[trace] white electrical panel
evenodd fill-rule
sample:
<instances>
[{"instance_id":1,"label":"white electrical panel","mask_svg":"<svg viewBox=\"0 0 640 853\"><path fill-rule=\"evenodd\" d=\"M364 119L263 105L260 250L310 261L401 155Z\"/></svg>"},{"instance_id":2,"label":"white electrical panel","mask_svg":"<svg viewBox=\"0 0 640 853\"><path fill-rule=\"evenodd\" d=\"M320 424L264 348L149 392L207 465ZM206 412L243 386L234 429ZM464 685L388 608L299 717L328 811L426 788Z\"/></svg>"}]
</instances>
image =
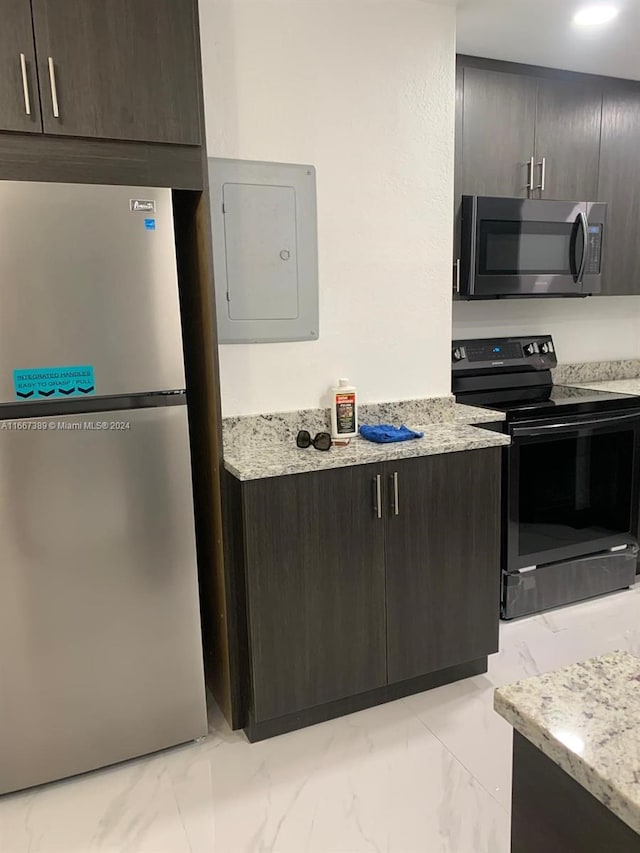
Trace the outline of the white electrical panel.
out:
<instances>
[{"instance_id":1,"label":"white electrical panel","mask_svg":"<svg viewBox=\"0 0 640 853\"><path fill-rule=\"evenodd\" d=\"M317 225L315 168L311 166L209 158L209 169L213 235L214 272L219 343L233 343L313 340L319 337L318 315Z\"/></svg>"}]
</instances>

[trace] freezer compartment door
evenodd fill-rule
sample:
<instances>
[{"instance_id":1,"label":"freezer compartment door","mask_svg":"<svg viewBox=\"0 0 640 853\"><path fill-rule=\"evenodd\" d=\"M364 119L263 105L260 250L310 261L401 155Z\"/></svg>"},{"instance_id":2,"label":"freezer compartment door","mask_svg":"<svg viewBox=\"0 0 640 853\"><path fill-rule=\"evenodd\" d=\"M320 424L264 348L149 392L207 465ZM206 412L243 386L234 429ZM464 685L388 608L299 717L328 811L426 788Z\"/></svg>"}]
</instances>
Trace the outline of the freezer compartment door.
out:
<instances>
[{"instance_id":1,"label":"freezer compartment door","mask_svg":"<svg viewBox=\"0 0 640 853\"><path fill-rule=\"evenodd\" d=\"M0 402L16 401L13 370L79 366L94 368L96 395L113 395L185 388L171 193L168 189L0 181ZM39 399L37 387L33 399Z\"/></svg>"},{"instance_id":2,"label":"freezer compartment door","mask_svg":"<svg viewBox=\"0 0 640 853\"><path fill-rule=\"evenodd\" d=\"M35 428L13 429L10 420L0 423L0 794L86 771L202 736L207 730L201 643L187 418L185 406L25 421Z\"/></svg>"}]
</instances>

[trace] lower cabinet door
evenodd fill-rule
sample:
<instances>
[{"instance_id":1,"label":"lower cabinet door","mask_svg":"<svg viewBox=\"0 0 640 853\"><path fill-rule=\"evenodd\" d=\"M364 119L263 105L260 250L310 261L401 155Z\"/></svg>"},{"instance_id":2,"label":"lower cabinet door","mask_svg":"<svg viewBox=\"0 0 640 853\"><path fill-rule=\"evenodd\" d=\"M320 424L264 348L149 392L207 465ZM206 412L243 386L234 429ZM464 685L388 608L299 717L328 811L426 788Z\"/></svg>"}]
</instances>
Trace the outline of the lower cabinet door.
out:
<instances>
[{"instance_id":1,"label":"lower cabinet door","mask_svg":"<svg viewBox=\"0 0 640 853\"><path fill-rule=\"evenodd\" d=\"M384 566L384 513L377 510L377 477L382 475L382 466L359 466L245 482L242 487L244 519L246 587L251 670L252 714L254 721L269 720L385 685L386 681L385 571Z\"/></svg>"},{"instance_id":2,"label":"lower cabinet door","mask_svg":"<svg viewBox=\"0 0 640 853\"><path fill-rule=\"evenodd\" d=\"M388 679L392 683L471 661L498 650L500 565L499 560L500 486L501 449L491 448L385 463L385 472L389 500L386 533L386 584L388 640Z\"/></svg>"}]
</instances>

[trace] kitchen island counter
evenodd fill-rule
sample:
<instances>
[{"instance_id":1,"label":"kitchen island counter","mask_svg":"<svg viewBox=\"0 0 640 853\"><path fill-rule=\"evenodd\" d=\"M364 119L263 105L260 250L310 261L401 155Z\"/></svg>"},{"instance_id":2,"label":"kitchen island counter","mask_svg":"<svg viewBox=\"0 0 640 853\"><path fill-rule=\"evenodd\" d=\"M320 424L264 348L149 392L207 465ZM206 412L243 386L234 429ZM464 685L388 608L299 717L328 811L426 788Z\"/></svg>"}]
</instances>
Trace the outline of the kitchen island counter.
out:
<instances>
[{"instance_id":1,"label":"kitchen island counter","mask_svg":"<svg viewBox=\"0 0 640 853\"><path fill-rule=\"evenodd\" d=\"M628 853L640 850L640 739L637 732L640 715L640 659L626 652L614 652L563 669L500 688L495 692L494 707L515 729L512 837L513 850L529 851L542 842L547 853L562 849L587 853L591 850L624 851Z\"/></svg>"}]
</instances>

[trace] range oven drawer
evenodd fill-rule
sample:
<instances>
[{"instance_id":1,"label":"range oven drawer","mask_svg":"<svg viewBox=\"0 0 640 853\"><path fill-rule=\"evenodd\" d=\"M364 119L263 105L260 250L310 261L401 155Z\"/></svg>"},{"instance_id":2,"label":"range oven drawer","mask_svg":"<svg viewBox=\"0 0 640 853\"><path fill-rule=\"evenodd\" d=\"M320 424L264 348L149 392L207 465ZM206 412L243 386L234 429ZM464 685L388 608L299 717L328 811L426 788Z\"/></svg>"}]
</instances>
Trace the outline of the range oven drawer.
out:
<instances>
[{"instance_id":1,"label":"range oven drawer","mask_svg":"<svg viewBox=\"0 0 640 853\"><path fill-rule=\"evenodd\" d=\"M502 618L510 619L527 615L625 588L634 584L639 550L635 543L631 543L626 549L618 551L608 551L573 560L569 560L541 566L531 571L504 575L502 607Z\"/></svg>"}]
</instances>

